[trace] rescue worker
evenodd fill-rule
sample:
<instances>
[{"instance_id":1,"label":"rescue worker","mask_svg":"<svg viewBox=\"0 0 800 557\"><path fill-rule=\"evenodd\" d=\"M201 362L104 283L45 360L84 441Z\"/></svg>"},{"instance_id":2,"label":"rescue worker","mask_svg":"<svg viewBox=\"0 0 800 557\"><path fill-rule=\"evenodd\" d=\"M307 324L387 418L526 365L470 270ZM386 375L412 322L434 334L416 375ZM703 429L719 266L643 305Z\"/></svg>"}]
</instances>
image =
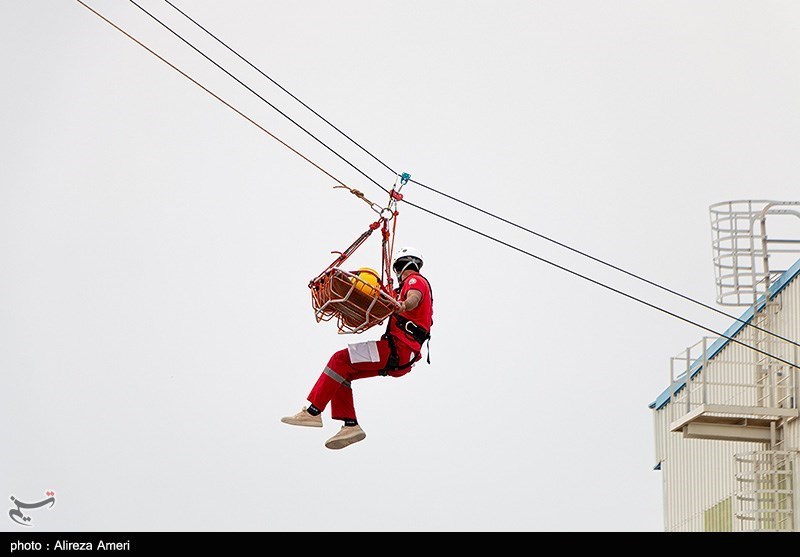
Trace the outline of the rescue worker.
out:
<instances>
[{"instance_id":1,"label":"rescue worker","mask_svg":"<svg viewBox=\"0 0 800 557\"><path fill-rule=\"evenodd\" d=\"M283 417L281 421L292 426L323 427L322 413L330 402L332 419L344 421L340 430L324 443L328 449L342 449L365 438L366 434L358 423L353 400L352 381L379 376L400 377L410 372L415 363L421 358L422 344L429 339L433 313L431 288L429 282L420 272L423 265L423 255L414 247L405 247L398 251L393 262L393 270L397 276L399 283L397 290L400 308L390 316L385 332L379 340L351 344L333 354L307 397L310 406L305 406L295 415Z\"/></svg>"}]
</instances>

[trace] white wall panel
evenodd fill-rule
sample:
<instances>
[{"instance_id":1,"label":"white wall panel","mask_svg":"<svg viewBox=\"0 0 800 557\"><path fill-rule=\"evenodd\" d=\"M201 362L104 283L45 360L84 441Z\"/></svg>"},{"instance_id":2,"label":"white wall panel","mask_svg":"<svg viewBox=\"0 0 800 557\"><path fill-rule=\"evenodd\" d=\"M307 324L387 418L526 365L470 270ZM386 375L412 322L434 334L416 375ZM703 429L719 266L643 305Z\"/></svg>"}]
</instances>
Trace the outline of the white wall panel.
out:
<instances>
[{"instance_id":1,"label":"white wall panel","mask_svg":"<svg viewBox=\"0 0 800 557\"><path fill-rule=\"evenodd\" d=\"M735 494L741 488L736 479L737 465L734 454L769 449L769 444L760 443L684 438L682 434L670 432L670 424L687 412L686 396L690 396L692 409L702 402L701 382L703 373L707 373L707 397L715 403L723 404L758 405L760 392L755 386L755 363L761 355L737 343L728 342L700 373L670 401L654 411L656 464L660 462L664 485L664 531L703 531L706 511ZM771 321L771 330L792 341L800 342L800 278L795 278L775 297L780 303ZM782 428L784 441L779 448L795 452L793 485L794 493L794 529L799 531L798 518L800 507L800 458L796 455L800 447L800 419L794 419ZM800 349L788 342L773 339L764 350L790 362L800 363ZM750 344L754 341L754 329L746 326L735 339ZM734 518L732 524L734 530L750 528ZM791 403L796 405L797 390Z\"/></svg>"}]
</instances>

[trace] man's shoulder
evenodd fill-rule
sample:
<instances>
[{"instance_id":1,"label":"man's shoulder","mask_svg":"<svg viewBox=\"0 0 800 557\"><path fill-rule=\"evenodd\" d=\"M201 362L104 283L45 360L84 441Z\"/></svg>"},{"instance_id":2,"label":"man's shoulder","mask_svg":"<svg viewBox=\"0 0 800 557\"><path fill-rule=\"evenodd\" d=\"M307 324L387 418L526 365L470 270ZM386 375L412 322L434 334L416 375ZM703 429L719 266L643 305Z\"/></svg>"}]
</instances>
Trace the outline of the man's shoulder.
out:
<instances>
[{"instance_id":1,"label":"man's shoulder","mask_svg":"<svg viewBox=\"0 0 800 557\"><path fill-rule=\"evenodd\" d=\"M410 289L413 287L415 289L426 288L430 288L430 284L427 278L417 272L408 278L405 283L405 286Z\"/></svg>"}]
</instances>

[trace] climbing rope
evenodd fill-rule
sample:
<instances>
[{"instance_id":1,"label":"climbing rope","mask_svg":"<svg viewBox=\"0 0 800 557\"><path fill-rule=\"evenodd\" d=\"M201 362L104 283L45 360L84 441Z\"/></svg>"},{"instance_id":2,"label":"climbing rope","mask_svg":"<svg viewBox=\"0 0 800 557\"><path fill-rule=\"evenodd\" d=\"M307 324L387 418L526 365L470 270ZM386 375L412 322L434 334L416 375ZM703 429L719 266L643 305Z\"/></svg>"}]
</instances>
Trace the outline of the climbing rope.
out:
<instances>
[{"instance_id":1,"label":"climbing rope","mask_svg":"<svg viewBox=\"0 0 800 557\"><path fill-rule=\"evenodd\" d=\"M361 191L345 186L352 194L368 203L379 215L378 220L372 223L348 248L341 252L334 252L340 255L308 284L312 298L312 305L317 321L326 321L336 317L339 333L360 333L382 322L398 309L397 294L394 290L391 275L391 263L398 216L397 203L403 199L400 189L408 183L410 175L404 173L397 176L395 183L390 192L387 205L382 207L367 199ZM373 274L364 269L358 274L346 271L341 268L345 261L379 228L381 229L381 274L374 277L378 282L377 286L367 283L362 273Z\"/></svg>"}]
</instances>

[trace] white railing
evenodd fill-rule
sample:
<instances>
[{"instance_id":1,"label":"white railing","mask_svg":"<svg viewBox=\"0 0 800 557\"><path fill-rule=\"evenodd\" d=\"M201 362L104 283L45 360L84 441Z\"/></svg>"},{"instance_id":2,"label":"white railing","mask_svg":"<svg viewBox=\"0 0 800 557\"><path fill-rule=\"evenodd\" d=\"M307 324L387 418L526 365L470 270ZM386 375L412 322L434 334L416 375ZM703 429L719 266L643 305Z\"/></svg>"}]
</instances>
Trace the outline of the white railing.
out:
<instances>
[{"instance_id":1,"label":"white railing","mask_svg":"<svg viewBox=\"0 0 800 557\"><path fill-rule=\"evenodd\" d=\"M798 222L791 218L791 225L787 226L783 219L779 222L776 216L800 217L800 211L786 207L800 206L800 202L788 202L764 200L738 200L713 204L709 207L712 232L712 246L717 292L717 302L724 306L746 306L755 304L758 298L768 292L771 284L779 276L800 256L800 230L796 226ZM785 238L768 236L766 227L767 215L772 216L770 222L771 232L775 234L774 226L780 228L779 233L786 233L789 237ZM786 268L780 268L785 262Z\"/></svg>"},{"instance_id":2,"label":"white railing","mask_svg":"<svg viewBox=\"0 0 800 557\"><path fill-rule=\"evenodd\" d=\"M772 360L766 363L763 359L752 357L737 359L726 358L727 348L711 355L709 349L716 339L704 336L701 340L670 359L670 396L678 414L689 413L702 405L723 405L765 408L796 409L798 401L798 368ZM800 350L794 345L792 362L800 361Z\"/></svg>"}]
</instances>

